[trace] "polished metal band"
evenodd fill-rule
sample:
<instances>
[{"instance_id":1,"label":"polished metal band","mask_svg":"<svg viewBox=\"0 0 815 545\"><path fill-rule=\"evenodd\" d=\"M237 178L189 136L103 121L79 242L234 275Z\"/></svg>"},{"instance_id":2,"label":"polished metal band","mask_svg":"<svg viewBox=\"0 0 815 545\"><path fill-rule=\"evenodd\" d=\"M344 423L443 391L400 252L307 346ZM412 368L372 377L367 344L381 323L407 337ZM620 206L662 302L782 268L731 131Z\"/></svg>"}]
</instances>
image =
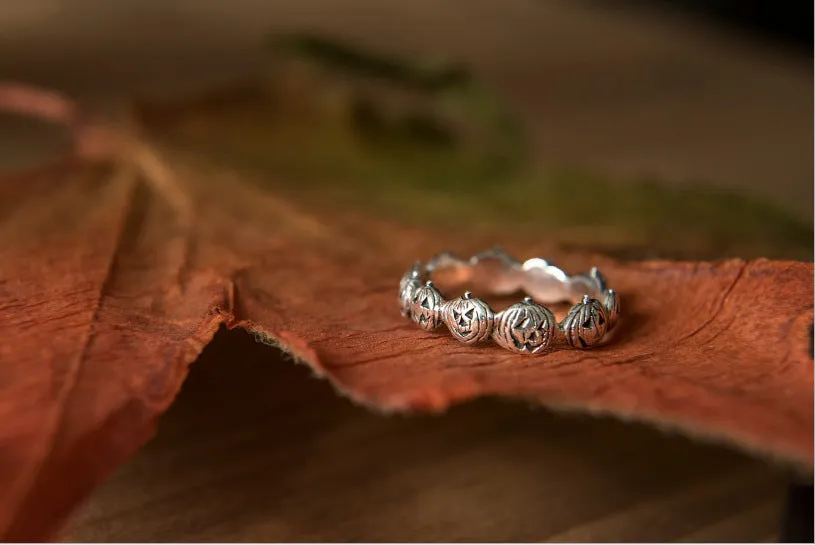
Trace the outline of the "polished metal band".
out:
<instances>
[{"instance_id":1,"label":"polished metal band","mask_svg":"<svg viewBox=\"0 0 815 545\"><path fill-rule=\"evenodd\" d=\"M424 265L419 261L403 276L400 283L399 298L402 315L410 318L422 329L432 331L444 323L456 339L466 344L481 342L491 338L499 345L511 351L526 354L538 354L551 345L558 334L572 347L587 348L599 344L617 322L620 310L618 294L607 287L605 279L595 266L590 272L571 276L539 257L520 263L503 251L495 249L474 256L465 261L448 252L441 253ZM524 300L496 313L487 303L467 292L461 297L447 301L429 278L438 275L448 276L451 284L467 284L487 294L506 295L522 291L528 295ZM551 303L574 302L564 319L559 324L550 310L538 303Z\"/></svg>"}]
</instances>

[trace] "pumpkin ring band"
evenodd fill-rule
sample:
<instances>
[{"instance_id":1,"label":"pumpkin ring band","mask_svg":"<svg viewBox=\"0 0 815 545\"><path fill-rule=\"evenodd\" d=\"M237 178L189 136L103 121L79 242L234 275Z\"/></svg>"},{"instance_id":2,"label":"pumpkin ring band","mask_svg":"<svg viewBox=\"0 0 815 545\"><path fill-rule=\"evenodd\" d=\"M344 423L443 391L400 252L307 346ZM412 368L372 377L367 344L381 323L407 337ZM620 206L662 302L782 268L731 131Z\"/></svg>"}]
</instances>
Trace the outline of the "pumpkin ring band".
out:
<instances>
[{"instance_id":1,"label":"pumpkin ring band","mask_svg":"<svg viewBox=\"0 0 815 545\"><path fill-rule=\"evenodd\" d=\"M427 332L446 325L454 337L467 345L491 339L509 351L526 354L538 354L551 345L557 334L562 335L568 344L577 348L596 346L617 323L620 310L619 297L615 291L608 288L605 279L595 266L590 272L571 276L542 258L533 258L521 263L501 250L493 249L463 260L448 252L439 254L426 263L416 262L400 281L399 300L402 314ZM453 284L469 283L493 295L505 295L521 291L529 294L524 300L496 313L487 303L468 292L453 300L445 300L429 277L440 274L447 275ZM565 301L576 302L561 322L557 323L553 313L539 302L556 303Z\"/></svg>"}]
</instances>

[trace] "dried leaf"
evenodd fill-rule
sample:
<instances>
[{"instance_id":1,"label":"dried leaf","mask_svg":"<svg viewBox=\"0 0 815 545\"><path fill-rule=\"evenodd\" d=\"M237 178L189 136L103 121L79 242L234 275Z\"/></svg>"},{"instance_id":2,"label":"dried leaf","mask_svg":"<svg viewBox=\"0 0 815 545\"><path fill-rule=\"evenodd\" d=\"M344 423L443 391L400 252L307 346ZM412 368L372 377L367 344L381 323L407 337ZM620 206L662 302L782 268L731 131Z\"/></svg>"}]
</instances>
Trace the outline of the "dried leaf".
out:
<instances>
[{"instance_id":1,"label":"dried leaf","mask_svg":"<svg viewBox=\"0 0 815 545\"><path fill-rule=\"evenodd\" d=\"M540 218L498 215L494 221L469 223L477 215L491 195L484 187L445 212L447 224L432 210L438 191L396 185L401 198L382 190L383 201L351 205L375 193L358 191L366 182L342 188L286 183L262 173L228 169L203 160L201 142L235 121L233 110L218 108L214 124L205 101L187 113L167 111L159 118L144 116L153 142L162 142L159 152L137 139L85 130L82 135L108 134L108 139L83 139L82 154L44 169L5 179L0 186L0 240L5 252L0 268L0 328L4 339L0 379L0 536L8 541L48 537L82 497L151 435L156 419L173 400L191 362L221 324L245 329L301 358L356 401L381 410L442 410L451 404L482 395L515 396L552 406L615 414L726 441L808 467L813 457L813 382L810 356L812 264L788 261L653 262L627 263L576 251L564 255L561 243L528 228ZM442 334L425 334L400 318L396 301L397 280L412 261L450 247L466 256L498 242L519 256L556 255L567 270L599 265L623 296L626 316L611 344L593 351L556 350L542 358L520 358L493 346L467 347ZM244 129L234 134L253 134L257 109L242 99ZM181 143L191 126L196 145L192 155L167 147L168 138ZM388 212L395 202L416 222L376 216L372 204ZM618 231L614 244L632 246L631 229ZM209 144L245 159L260 138L243 155L213 139ZM518 205L530 198L525 192L510 192Z\"/></svg>"}]
</instances>

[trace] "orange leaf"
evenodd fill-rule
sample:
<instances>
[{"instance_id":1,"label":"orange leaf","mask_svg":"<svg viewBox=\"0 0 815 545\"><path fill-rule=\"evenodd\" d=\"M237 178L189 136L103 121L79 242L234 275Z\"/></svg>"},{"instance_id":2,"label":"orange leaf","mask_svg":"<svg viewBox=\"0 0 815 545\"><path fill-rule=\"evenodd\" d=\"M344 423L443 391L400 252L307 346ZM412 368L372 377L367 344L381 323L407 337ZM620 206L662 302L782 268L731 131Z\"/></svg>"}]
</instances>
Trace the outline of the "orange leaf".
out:
<instances>
[{"instance_id":1,"label":"orange leaf","mask_svg":"<svg viewBox=\"0 0 815 545\"><path fill-rule=\"evenodd\" d=\"M625 316L612 343L592 351L557 349L539 358L518 357L492 345L466 347L444 334L425 334L400 317L396 297L399 278L413 261L449 247L466 256L500 242L519 257L549 256L558 246L503 225L473 232L412 226L340 206L297 199L278 183L165 152L165 160L137 139L123 137L109 149L4 180L0 187L0 243L4 249L0 270L0 332L3 338L0 372L0 535L6 541L47 538L89 490L150 437L157 419L177 394L188 367L221 324L244 328L302 359L357 402L385 411L436 411L483 394L518 397L557 407L614 414L733 443L810 468L813 454L813 382L810 355L813 264L787 261L653 262L629 263L578 253L559 256L567 271L598 265L623 298Z\"/></svg>"}]
</instances>

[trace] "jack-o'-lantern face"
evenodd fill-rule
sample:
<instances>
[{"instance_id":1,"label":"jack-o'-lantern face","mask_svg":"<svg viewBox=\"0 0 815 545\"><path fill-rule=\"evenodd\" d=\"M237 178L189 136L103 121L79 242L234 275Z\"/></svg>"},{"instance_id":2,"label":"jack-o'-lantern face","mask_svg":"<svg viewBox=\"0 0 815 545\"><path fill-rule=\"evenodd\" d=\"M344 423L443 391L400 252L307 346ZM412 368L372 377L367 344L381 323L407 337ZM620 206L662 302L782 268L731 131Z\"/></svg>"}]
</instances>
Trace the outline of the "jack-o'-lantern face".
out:
<instances>
[{"instance_id":1,"label":"jack-o'-lantern face","mask_svg":"<svg viewBox=\"0 0 815 545\"><path fill-rule=\"evenodd\" d=\"M608 329L608 319L605 307L596 299L587 297L582 302L573 306L564 320L562 326L566 338L570 345L579 348L587 348L600 342Z\"/></svg>"},{"instance_id":2,"label":"jack-o'-lantern face","mask_svg":"<svg viewBox=\"0 0 815 545\"><path fill-rule=\"evenodd\" d=\"M428 282L425 286L421 286L414 290L409 307L409 313L414 322L421 328L427 331L431 331L441 324L440 310L442 299L441 295L432 283Z\"/></svg>"},{"instance_id":3,"label":"jack-o'-lantern face","mask_svg":"<svg viewBox=\"0 0 815 545\"><path fill-rule=\"evenodd\" d=\"M476 298L472 298L468 291L464 296L448 302L445 306L443 316L445 323L453 335L462 342L468 344L478 342L488 338L493 329L494 313L486 303Z\"/></svg>"},{"instance_id":4,"label":"jack-o'-lantern face","mask_svg":"<svg viewBox=\"0 0 815 545\"><path fill-rule=\"evenodd\" d=\"M550 344L554 335L555 319L551 311L542 306L536 304L527 298L524 302L513 305L503 311L497 321L493 335L495 340L500 346L519 353L534 354L547 348Z\"/></svg>"}]
</instances>

